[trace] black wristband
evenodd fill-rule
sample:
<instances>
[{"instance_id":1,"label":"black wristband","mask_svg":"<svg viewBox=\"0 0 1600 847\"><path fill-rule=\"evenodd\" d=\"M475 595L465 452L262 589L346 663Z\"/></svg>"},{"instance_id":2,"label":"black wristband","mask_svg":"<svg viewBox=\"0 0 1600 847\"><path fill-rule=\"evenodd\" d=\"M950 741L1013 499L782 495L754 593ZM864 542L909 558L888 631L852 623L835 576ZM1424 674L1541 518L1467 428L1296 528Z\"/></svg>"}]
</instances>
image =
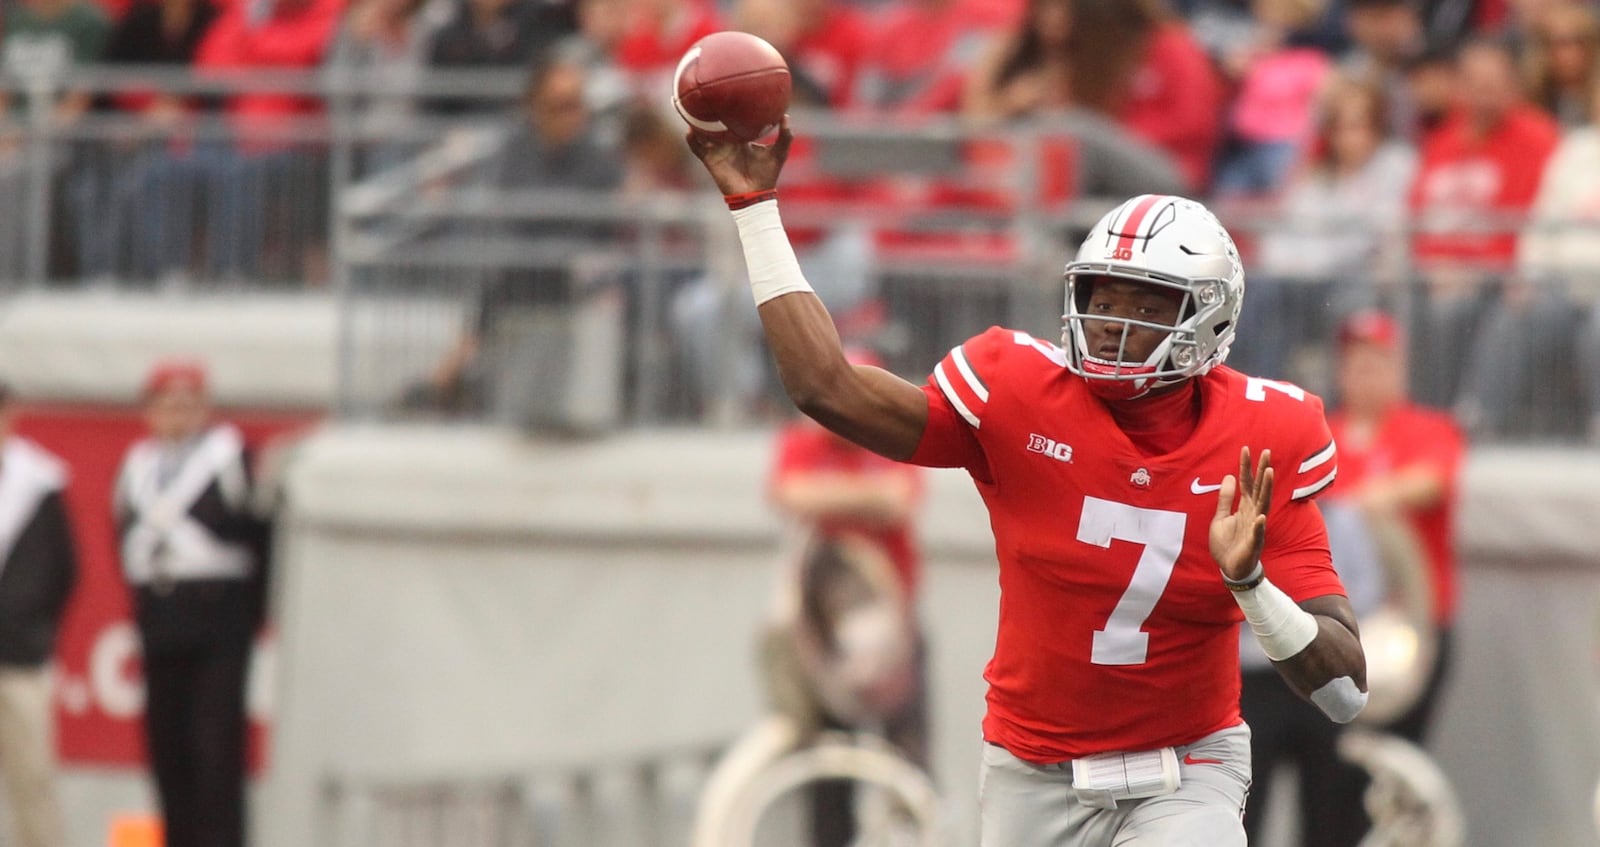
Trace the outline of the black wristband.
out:
<instances>
[{"instance_id":1,"label":"black wristband","mask_svg":"<svg viewBox=\"0 0 1600 847\"><path fill-rule=\"evenodd\" d=\"M1236 581L1223 574L1222 579L1225 585L1230 591L1239 592L1247 591L1256 588L1265 578L1264 568L1259 560L1255 568L1245 579Z\"/></svg>"}]
</instances>

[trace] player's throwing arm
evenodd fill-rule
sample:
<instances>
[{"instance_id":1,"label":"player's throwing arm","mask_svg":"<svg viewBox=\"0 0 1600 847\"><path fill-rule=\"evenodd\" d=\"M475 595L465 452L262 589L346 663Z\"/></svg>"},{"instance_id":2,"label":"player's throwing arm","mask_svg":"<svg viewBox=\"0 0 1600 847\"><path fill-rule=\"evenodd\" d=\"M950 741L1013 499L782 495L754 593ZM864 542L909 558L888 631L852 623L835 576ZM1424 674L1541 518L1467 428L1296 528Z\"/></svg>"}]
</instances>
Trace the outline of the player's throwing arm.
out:
<instances>
[{"instance_id":1,"label":"player's throwing arm","mask_svg":"<svg viewBox=\"0 0 1600 847\"><path fill-rule=\"evenodd\" d=\"M787 394L801 411L846 438L880 454L899 460L913 455L927 419L927 399L918 387L878 368L848 364L833 321L803 276L779 215L776 184L794 137L785 117L772 145L713 137L691 128L687 143L706 168L726 198L737 225L760 318Z\"/></svg>"},{"instance_id":2,"label":"player's throwing arm","mask_svg":"<svg viewBox=\"0 0 1600 847\"><path fill-rule=\"evenodd\" d=\"M1219 493L1217 511L1210 528L1210 548L1228 586L1269 658L1296 692L1314 702L1330 719L1344 724L1356 718L1367 701L1364 654L1360 645L1354 613L1346 599L1336 595L1312 598L1298 605L1266 578L1260 559L1265 540L1268 506L1272 500L1273 470L1270 466L1270 451L1262 451L1259 465L1252 468L1249 447L1241 451L1238 477L1226 476Z\"/></svg>"}]
</instances>

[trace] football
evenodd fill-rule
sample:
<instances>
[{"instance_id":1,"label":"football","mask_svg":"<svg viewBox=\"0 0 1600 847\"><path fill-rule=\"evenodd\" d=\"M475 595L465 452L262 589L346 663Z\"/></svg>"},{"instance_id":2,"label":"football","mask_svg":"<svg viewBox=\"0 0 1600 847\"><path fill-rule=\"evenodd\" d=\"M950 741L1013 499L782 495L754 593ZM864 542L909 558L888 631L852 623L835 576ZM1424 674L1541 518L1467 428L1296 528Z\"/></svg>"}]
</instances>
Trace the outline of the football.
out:
<instances>
[{"instance_id":1,"label":"football","mask_svg":"<svg viewBox=\"0 0 1600 847\"><path fill-rule=\"evenodd\" d=\"M791 89L791 77L786 61L772 45L757 36L737 31L723 31L706 36L690 47L678 64L674 80L673 105L682 118L697 131L716 137L753 141L775 130L788 108Z\"/></svg>"}]
</instances>

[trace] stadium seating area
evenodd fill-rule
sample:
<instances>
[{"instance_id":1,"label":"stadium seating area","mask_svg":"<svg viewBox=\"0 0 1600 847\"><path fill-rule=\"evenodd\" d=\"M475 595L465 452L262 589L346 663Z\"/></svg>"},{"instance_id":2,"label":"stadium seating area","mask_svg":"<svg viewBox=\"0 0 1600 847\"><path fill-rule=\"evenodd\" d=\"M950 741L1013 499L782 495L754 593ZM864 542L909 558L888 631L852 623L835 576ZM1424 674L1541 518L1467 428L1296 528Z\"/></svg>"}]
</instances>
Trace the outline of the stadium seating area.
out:
<instances>
[{"instance_id":1,"label":"stadium seating area","mask_svg":"<svg viewBox=\"0 0 1600 847\"><path fill-rule=\"evenodd\" d=\"M21 0L0 29L6 119L0 153L0 273L8 288L109 288L168 292L335 291L375 310L363 336L344 340L349 361L340 402L351 414L491 416L534 424L569 414L504 395L499 374L548 345L571 347L539 328L580 325L612 335L548 377L585 365L605 375L585 424L769 419L779 407L736 285L737 251L705 202L709 184L685 152L664 91L679 54L700 35L726 27L755 31L781 48L795 72L795 122L802 139L784 180L785 207L816 285L854 339L880 347L895 370L918 376L950 345L996 321L1054 337L1055 269L1106 204L1144 190L1206 197L1240 236L1252 287L1234 363L1327 391L1325 341L1341 313L1379 303L1408 318L1418 395L1455 410L1480 440L1592 440L1600 401L1600 319L1593 307L1600 262L1585 245L1594 212L1596 13L1589 3L1242 0L805 0L282 0L269 4L196 0Z\"/></svg>"}]
</instances>

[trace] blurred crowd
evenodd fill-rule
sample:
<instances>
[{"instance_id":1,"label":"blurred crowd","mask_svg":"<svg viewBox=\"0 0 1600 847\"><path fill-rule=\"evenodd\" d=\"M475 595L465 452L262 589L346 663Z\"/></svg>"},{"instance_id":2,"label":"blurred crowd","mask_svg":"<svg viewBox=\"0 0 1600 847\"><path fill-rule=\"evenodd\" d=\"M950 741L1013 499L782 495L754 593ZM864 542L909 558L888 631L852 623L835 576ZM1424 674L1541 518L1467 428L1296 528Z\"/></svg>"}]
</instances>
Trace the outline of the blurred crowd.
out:
<instances>
[{"instance_id":1,"label":"blurred crowd","mask_svg":"<svg viewBox=\"0 0 1600 847\"><path fill-rule=\"evenodd\" d=\"M165 65L208 78L245 68L327 72L320 78L361 88L353 109L365 139L360 170L370 173L428 146L430 121L496 118L516 125L492 181L530 189L563 188L643 196L704 187L691 168L666 96L678 57L703 34L734 27L766 37L790 61L796 108L878 118L908 131L943 118L1003 138L1024 127L1041 140L1026 185L1000 179L1019 148L970 140L956 155L963 179L876 179L840 166L803 138L785 183L786 207L847 202L889 215L944 209L1003 216L1024 208L1065 214L1076 200L1161 190L1208 198L1242 237L1252 288L1235 363L1248 371L1326 386L1326 342L1341 316L1372 305L1401 311L1411 327L1419 398L1456 409L1472 432L1600 438L1600 256L1588 234L1600 213L1599 12L1582 0L5 0L0 46L10 79L81 64ZM326 278L327 139L303 137L330 100L264 88L223 95L130 90L108 95L67 86L54 98L47 121L60 132L96 117L118 116L117 134L85 134L67 154L99 162L59 170L54 228L73 237L52 242L54 277L314 281ZM435 70L526 73L526 92L510 117L505 99L423 85ZM819 261L950 246L879 231L868 246L833 233L798 236ZM1584 398L1582 421L1522 415L1531 389ZM12 93L0 159L15 159L30 105ZM706 309L692 293L674 307L682 327L704 326ZM0 240L10 244L25 227L20 203L0 212ZM835 313L868 303L846 270ZM221 133L180 132L204 117L225 128ZM14 175L0 167L0 192Z\"/></svg>"}]
</instances>

